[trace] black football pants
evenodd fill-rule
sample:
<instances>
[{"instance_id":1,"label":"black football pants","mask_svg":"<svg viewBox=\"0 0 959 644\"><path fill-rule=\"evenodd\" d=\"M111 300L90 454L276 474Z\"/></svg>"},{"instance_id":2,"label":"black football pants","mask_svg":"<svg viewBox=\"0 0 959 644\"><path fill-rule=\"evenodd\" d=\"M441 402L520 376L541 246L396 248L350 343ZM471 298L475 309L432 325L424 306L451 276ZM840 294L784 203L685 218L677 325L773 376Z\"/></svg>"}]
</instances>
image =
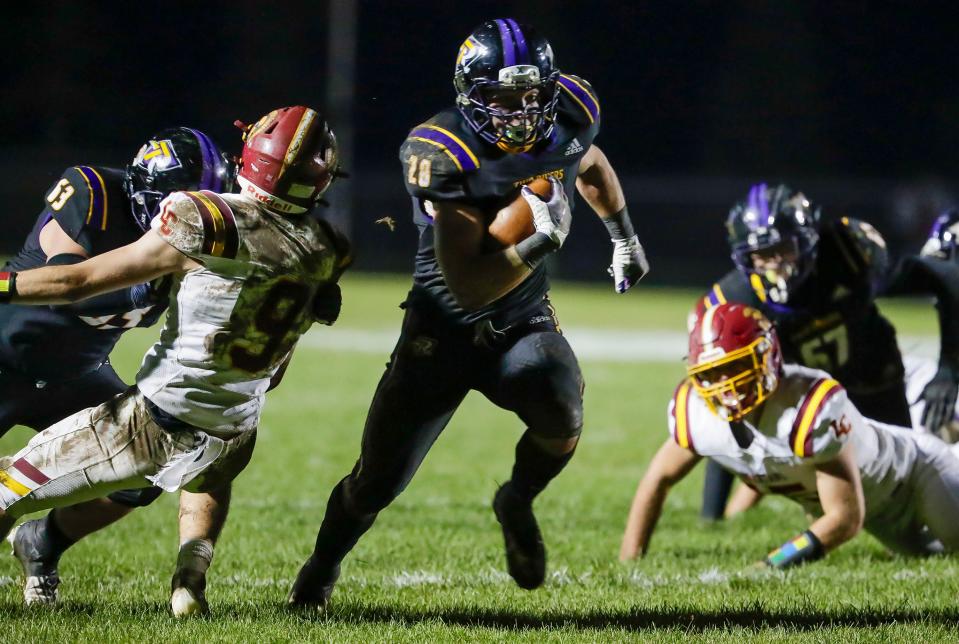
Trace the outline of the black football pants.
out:
<instances>
[{"instance_id":1,"label":"black football pants","mask_svg":"<svg viewBox=\"0 0 959 644\"><path fill-rule=\"evenodd\" d=\"M497 406L515 412L528 428L526 433L542 439L578 437L582 426L583 378L571 347L560 332L547 300L542 308L509 329L475 328L453 325L416 306L408 306L398 342L375 393L365 425L360 457L351 473L333 490L314 553L327 566L336 565L371 525L376 515L403 491L469 390L478 390ZM557 458L555 466L545 465L539 486L544 486L565 464L569 456Z\"/></svg>"},{"instance_id":2,"label":"black football pants","mask_svg":"<svg viewBox=\"0 0 959 644\"><path fill-rule=\"evenodd\" d=\"M411 306L407 310L400 338L375 393L365 425L360 457L346 485L350 510L358 514L372 514L387 506L408 484L427 453L470 389L478 390L497 406L516 413L536 437L563 438L577 436L582 428L582 376L572 348L558 330L548 302L541 309L507 331L488 329L479 333L471 327L455 327Z\"/></svg>"}]
</instances>

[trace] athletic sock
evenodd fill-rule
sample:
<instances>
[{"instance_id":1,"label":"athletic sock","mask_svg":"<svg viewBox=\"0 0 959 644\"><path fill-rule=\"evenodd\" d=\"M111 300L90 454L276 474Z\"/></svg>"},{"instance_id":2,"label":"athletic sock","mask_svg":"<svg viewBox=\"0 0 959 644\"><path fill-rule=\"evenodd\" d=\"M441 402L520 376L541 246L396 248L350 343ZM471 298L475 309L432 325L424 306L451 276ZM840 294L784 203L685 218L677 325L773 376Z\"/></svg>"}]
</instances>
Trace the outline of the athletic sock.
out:
<instances>
[{"instance_id":1,"label":"athletic sock","mask_svg":"<svg viewBox=\"0 0 959 644\"><path fill-rule=\"evenodd\" d=\"M57 524L53 510L45 516L42 525L42 538L38 546L38 553L43 560L53 562L57 562L65 551L77 541L69 538L60 528Z\"/></svg>"},{"instance_id":2,"label":"athletic sock","mask_svg":"<svg viewBox=\"0 0 959 644\"><path fill-rule=\"evenodd\" d=\"M324 518L318 533L312 558L317 564L333 573L334 570L352 549L360 538L373 524L377 515L375 513L358 517L350 513L345 507L344 488L347 479L345 478L336 485L329 498Z\"/></svg>"},{"instance_id":3,"label":"athletic sock","mask_svg":"<svg viewBox=\"0 0 959 644\"><path fill-rule=\"evenodd\" d=\"M529 503L561 472L572 457L575 449L561 455L555 455L546 451L535 442L528 428L517 444L515 452L515 458L510 485L511 491L516 498Z\"/></svg>"},{"instance_id":4,"label":"athletic sock","mask_svg":"<svg viewBox=\"0 0 959 644\"><path fill-rule=\"evenodd\" d=\"M204 575L211 564L214 553L214 545L212 541L208 539L191 539L181 544L177 559L177 570L189 570Z\"/></svg>"}]
</instances>

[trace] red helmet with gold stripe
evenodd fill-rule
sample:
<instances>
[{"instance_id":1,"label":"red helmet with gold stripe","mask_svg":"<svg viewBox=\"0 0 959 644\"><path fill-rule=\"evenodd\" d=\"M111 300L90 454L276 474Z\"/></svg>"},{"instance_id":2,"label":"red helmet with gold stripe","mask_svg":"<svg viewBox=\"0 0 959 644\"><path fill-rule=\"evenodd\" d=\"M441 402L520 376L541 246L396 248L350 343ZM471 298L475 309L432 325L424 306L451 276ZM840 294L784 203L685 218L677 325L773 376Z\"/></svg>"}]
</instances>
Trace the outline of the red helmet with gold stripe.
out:
<instances>
[{"instance_id":1,"label":"red helmet with gold stripe","mask_svg":"<svg viewBox=\"0 0 959 644\"><path fill-rule=\"evenodd\" d=\"M772 324L757 310L741 304L727 303L701 310L690 331L687 373L695 388L713 412L727 420L739 420L765 400L777 388L782 365L780 344Z\"/></svg>"},{"instance_id":2,"label":"red helmet with gold stripe","mask_svg":"<svg viewBox=\"0 0 959 644\"><path fill-rule=\"evenodd\" d=\"M303 105L273 110L251 126L236 123L244 129L244 145L237 179L242 193L252 197L271 209L286 214L305 213L317 203L337 175L339 162L336 140L328 124L319 112Z\"/></svg>"}]
</instances>

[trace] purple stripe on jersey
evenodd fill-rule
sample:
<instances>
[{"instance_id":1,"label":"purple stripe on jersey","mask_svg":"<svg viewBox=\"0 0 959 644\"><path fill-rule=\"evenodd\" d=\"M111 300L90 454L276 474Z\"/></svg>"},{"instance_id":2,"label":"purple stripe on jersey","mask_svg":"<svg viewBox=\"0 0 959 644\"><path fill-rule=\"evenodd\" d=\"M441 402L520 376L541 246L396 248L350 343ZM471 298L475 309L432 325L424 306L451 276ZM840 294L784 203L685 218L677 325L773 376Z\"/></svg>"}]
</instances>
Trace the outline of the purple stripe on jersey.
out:
<instances>
[{"instance_id":1,"label":"purple stripe on jersey","mask_svg":"<svg viewBox=\"0 0 959 644\"><path fill-rule=\"evenodd\" d=\"M503 67L515 66L516 62L515 44L506 21L497 18L495 21L499 29L502 42L504 59Z\"/></svg>"},{"instance_id":2,"label":"purple stripe on jersey","mask_svg":"<svg viewBox=\"0 0 959 644\"><path fill-rule=\"evenodd\" d=\"M593 122L599 117L600 110L597 102L592 95L571 79L565 76L561 76L558 80L560 85L578 99L583 104Z\"/></svg>"},{"instance_id":3,"label":"purple stripe on jersey","mask_svg":"<svg viewBox=\"0 0 959 644\"><path fill-rule=\"evenodd\" d=\"M475 163L466 149L454 139L441 131L424 127L420 127L414 129L410 134L411 137L418 137L432 141L441 145L455 157L464 171L472 171L478 169L479 166Z\"/></svg>"},{"instance_id":4,"label":"purple stripe on jersey","mask_svg":"<svg viewBox=\"0 0 959 644\"><path fill-rule=\"evenodd\" d=\"M506 21L511 29L518 53L518 62L521 64L526 64L530 63L530 58L527 44L524 35L517 22L511 18L507 18Z\"/></svg>"},{"instance_id":5,"label":"purple stripe on jersey","mask_svg":"<svg viewBox=\"0 0 959 644\"><path fill-rule=\"evenodd\" d=\"M85 166L77 166L78 170L86 177L91 189L91 198L92 206L90 220L86 223L91 223L96 227L102 229L106 220L105 203L105 188L98 175L92 168ZM98 215L99 219L95 219Z\"/></svg>"},{"instance_id":6,"label":"purple stripe on jersey","mask_svg":"<svg viewBox=\"0 0 959 644\"><path fill-rule=\"evenodd\" d=\"M222 182L217 171L218 161L219 161L214 144L206 135L199 131L192 128L186 128L197 138L200 148L203 168L199 188L211 190L218 192L222 189Z\"/></svg>"},{"instance_id":7,"label":"purple stripe on jersey","mask_svg":"<svg viewBox=\"0 0 959 644\"><path fill-rule=\"evenodd\" d=\"M714 292L710 292L708 296L708 299L712 306L718 306L720 303L717 296Z\"/></svg>"}]
</instances>

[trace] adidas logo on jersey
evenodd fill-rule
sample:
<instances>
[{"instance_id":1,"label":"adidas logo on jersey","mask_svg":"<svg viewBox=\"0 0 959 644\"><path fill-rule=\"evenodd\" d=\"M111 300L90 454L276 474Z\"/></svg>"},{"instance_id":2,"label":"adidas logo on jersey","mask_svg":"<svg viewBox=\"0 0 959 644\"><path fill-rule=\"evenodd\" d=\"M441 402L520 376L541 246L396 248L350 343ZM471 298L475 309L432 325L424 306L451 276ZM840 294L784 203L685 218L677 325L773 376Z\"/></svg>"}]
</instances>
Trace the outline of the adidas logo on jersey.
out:
<instances>
[{"instance_id":1,"label":"adidas logo on jersey","mask_svg":"<svg viewBox=\"0 0 959 644\"><path fill-rule=\"evenodd\" d=\"M576 137L568 145L564 153L564 156L571 156L583 152L584 148L580 143Z\"/></svg>"}]
</instances>

